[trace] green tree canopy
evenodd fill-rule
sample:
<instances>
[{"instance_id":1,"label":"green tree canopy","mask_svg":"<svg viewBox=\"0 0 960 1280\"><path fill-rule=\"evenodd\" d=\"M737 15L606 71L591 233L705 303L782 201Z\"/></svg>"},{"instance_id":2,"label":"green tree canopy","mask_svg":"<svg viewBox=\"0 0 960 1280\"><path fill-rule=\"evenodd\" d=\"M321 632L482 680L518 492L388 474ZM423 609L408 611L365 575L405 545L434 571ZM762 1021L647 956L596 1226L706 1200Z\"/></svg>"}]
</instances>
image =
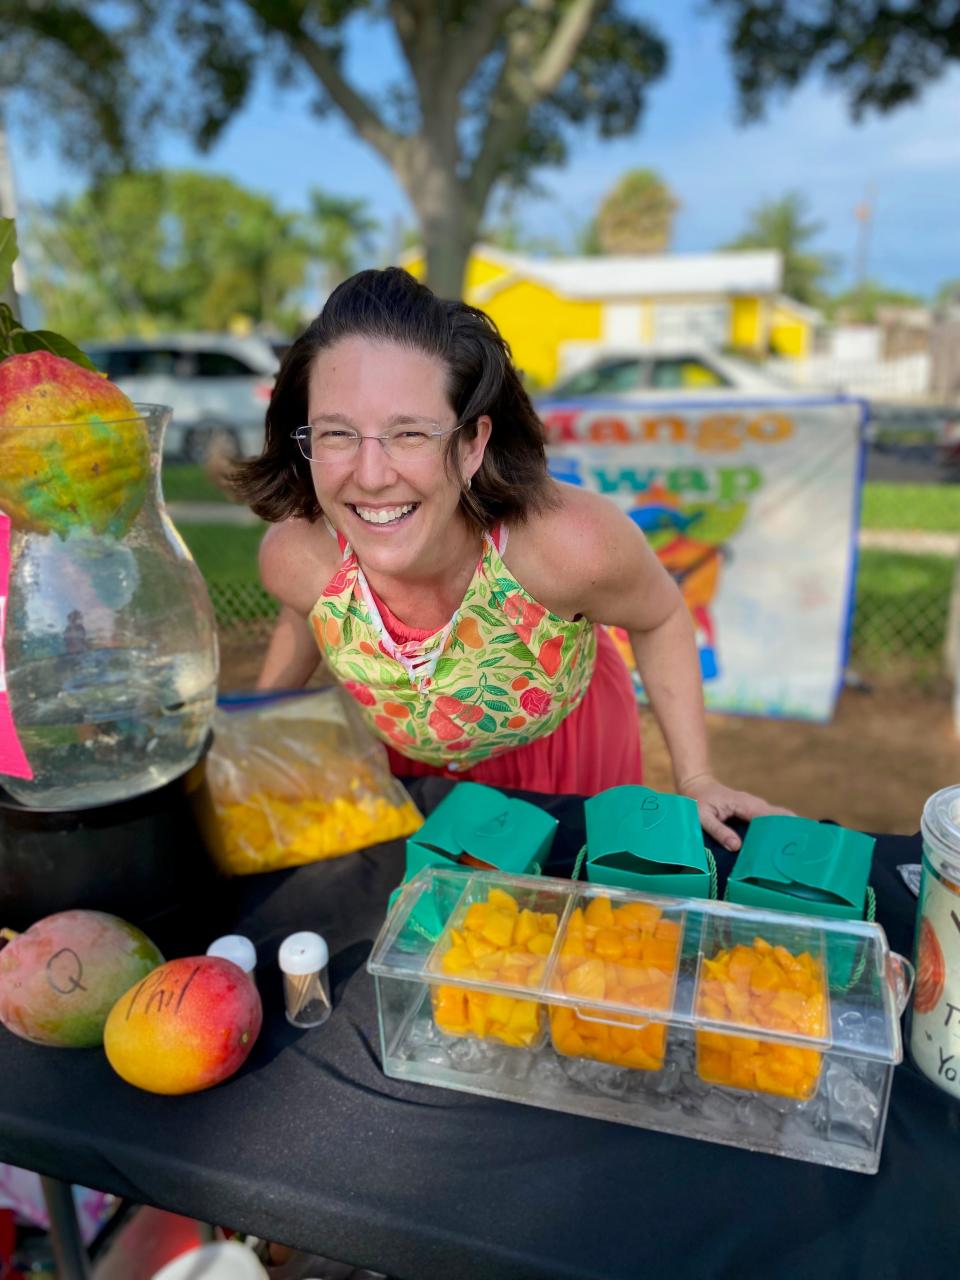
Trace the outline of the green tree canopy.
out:
<instances>
[{"instance_id":1,"label":"green tree canopy","mask_svg":"<svg viewBox=\"0 0 960 1280\"><path fill-rule=\"evenodd\" d=\"M939 307L960 305L960 276L944 281L937 290L934 299L934 305Z\"/></svg>"},{"instance_id":2,"label":"green tree canopy","mask_svg":"<svg viewBox=\"0 0 960 1280\"><path fill-rule=\"evenodd\" d=\"M778 92L793 90L811 71L818 70L844 93L855 119L870 110L884 112L917 98L929 82L939 79L960 57L960 6L953 0L714 0L710 2L729 19L728 46L732 56L745 117L761 116L766 102Z\"/></svg>"},{"instance_id":3,"label":"green tree canopy","mask_svg":"<svg viewBox=\"0 0 960 1280\"><path fill-rule=\"evenodd\" d=\"M571 127L591 126L605 139L634 131L649 87L666 69L666 46L649 26L633 18L622 0L287 0L0 0L0 90L7 86L36 123L52 123L69 153L87 164L140 156L159 127L178 127L202 147L210 147L247 100L261 71L272 71L280 87L310 85L316 113L339 109L362 139L389 164L415 211L426 254L428 282L443 294L458 294L468 253L476 238L491 193L498 185L529 186L538 167L565 161ZM402 78L374 93L348 75L346 55L353 39L362 42L368 22L392 28L404 65Z\"/></svg>"},{"instance_id":4,"label":"green tree canopy","mask_svg":"<svg viewBox=\"0 0 960 1280\"><path fill-rule=\"evenodd\" d=\"M724 247L737 250L768 248L779 250L783 258L783 291L797 300L812 305L822 301L821 283L835 268L835 261L829 255L809 250L808 245L822 230L823 224L808 216L808 201L802 193L794 192L759 205L751 211L745 231Z\"/></svg>"},{"instance_id":5,"label":"green tree canopy","mask_svg":"<svg viewBox=\"0 0 960 1280\"><path fill-rule=\"evenodd\" d=\"M867 279L858 285L835 295L828 302L826 308L831 319L847 323L870 324L877 322L879 309L883 307L915 307L924 305L923 297L886 285L875 280Z\"/></svg>"},{"instance_id":6,"label":"green tree canopy","mask_svg":"<svg viewBox=\"0 0 960 1280\"><path fill-rule=\"evenodd\" d=\"M359 268L361 254L369 258L374 248L373 237L381 224L367 212L365 200L327 194L314 189L310 194L306 228L306 234L312 250L326 265L326 287L330 291Z\"/></svg>"},{"instance_id":7,"label":"green tree canopy","mask_svg":"<svg viewBox=\"0 0 960 1280\"><path fill-rule=\"evenodd\" d=\"M311 262L323 253L321 242L335 243L340 228L330 232L323 216L330 199L319 192L311 192L312 210L307 216L279 210L270 197L244 188L229 179L186 171L157 171L110 176L76 198L64 198L37 213L32 221L36 248L35 289L51 327L88 337L182 329L223 329L240 316L257 326L292 330L299 323L301 294ZM358 205L354 216L363 219Z\"/></svg>"},{"instance_id":8,"label":"green tree canopy","mask_svg":"<svg viewBox=\"0 0 960 1280\"><path fill-rule=\"evenodd\" d=\"M664 252L669 248L674 216L679 206L679 201L661 177L651 169L635 169L624 173L612 189L602 200L595 219L596 237L602 252L610 254L643 254Z\"/></svg>"}]
</instances>

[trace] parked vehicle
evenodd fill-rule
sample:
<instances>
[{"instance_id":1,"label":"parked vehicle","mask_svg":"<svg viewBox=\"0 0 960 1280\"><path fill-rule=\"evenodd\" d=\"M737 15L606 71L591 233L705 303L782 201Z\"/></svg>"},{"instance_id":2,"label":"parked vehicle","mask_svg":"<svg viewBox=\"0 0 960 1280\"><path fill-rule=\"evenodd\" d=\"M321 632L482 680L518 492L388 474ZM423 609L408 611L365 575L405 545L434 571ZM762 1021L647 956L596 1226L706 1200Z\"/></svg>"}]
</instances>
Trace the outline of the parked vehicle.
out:
<instances>
[{"instance_id":1,"label":"parked vehicle","mask_svg":"<svg viewBox=\"0 0 960 1280\"><path fill-rule=\"evenodd\" d=\"M264 414L279 363L272 345L264 339L255 336L239 337L227 334L169 334L153 339L121 339L87 343L84 349L96 365L135 402L168 404L174 411L165 439L164 455L196 462L205 459L215 439L236 457L258 454L263 446Z\"/></svg>"},{"instance_id":2,"label":"parked vehicle","mask_svg":"<svg viewBox=\"0 0 960 1280\"><path fill-rule=\"evenodd\" d=\"M943 412L938 452L938 462L948 473L951 480L960 481L960 406Z\"/></svg>"},{"instance_id":3,"label":"parked vehicle","mask_svg":"<svg viewBox=\"0 0 960 1280\"><path fill-rule=\"evenodd\" d=\"M702 399L724 399L731 395L796 394L796 390L761 368L756 368L747 362L692 345L668 349L663 348L605 349L592 358L588 364L562 378L538 397L538 402L594 396L608 398L628 398L639 395L645 398L675 399L679 396L694 395Z\"/></svg>"}]
</instances>

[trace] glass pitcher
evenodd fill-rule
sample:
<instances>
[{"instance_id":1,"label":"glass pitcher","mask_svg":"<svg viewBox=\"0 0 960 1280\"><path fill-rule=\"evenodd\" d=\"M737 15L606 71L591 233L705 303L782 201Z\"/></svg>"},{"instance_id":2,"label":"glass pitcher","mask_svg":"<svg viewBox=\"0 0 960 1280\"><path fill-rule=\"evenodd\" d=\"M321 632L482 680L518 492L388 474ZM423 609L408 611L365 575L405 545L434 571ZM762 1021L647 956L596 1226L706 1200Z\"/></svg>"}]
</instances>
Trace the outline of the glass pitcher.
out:
<instances>
[{"instance_id":1,"label":"glass pitcher","mask_svg":"<svg viewBox=\"0 0 960 1280\"><path fill-rule=\"evenodd\" d=\"M163 434L172 412L164 406L137 405L138 418L123 422L0 428L0 450L8 450L8 474L0 493L0 507L10 518L10 575L3 639L7 691L15 731L34 777L0 776L5 791L25 805L59 810L89 808L133 797L166 784L192 766L203 750L215 706L218 660L215 620L203 577L164 508L160 483Z\"/></svg>"}]
</instances>

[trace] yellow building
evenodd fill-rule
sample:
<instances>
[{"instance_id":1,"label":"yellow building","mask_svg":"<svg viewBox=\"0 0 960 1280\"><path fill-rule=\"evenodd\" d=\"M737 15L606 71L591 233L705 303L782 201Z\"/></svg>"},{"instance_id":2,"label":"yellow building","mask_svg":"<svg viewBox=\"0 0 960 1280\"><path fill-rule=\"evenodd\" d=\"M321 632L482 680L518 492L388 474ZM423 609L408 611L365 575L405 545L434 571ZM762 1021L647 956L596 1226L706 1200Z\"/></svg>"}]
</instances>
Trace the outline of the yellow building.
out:
<instances>
[{"instance_id":1,"label":"yellow building","mask_svg":"<svg viewBox=\"0 0 960 1280\"><path fill-rule=\"evenodd\" d=\"M781 294L782 257L772 250L684 254L542 258L525 257L479 243L471 255L466 274L465 299L488 313L510 343L516 363L536 385L549 386L564 369L571 356L577 357L587 348L673 347L690 343L763 355L769 352L800 359L809 354L819 313ZM422 279L425 265L422 253L413 250L400 261L410 272Z\"/></svg>"}]
</instances>

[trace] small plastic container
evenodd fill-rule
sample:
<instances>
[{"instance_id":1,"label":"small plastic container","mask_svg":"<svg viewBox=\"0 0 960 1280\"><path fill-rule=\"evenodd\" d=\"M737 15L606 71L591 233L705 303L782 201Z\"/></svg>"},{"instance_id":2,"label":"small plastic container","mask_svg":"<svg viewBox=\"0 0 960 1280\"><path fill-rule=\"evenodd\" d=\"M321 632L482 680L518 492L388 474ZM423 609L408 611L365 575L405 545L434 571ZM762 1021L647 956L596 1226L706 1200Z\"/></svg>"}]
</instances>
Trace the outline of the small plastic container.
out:
<instances>
[{"instance_id":1,"label":"small plastic container","mask_svg":"<svg viewBox=\"0 0 960 1280\"><path fill-rule=\"evenodd\" d=\"M374 945L368 965L377 989L383 1069L387 1075L867 1173L878 1169L894 1065L902 1060L900 1020L912 987L912 966L889 949L883 929L873 922L810 916L692 897L672 897L543 877L435 867L425 869L403 888ZM427 915L439 929L430 937L419 923Z\"/></svg>"},{"instance_id":2,"label":"small plastic container","mask_svg":"<svg viewBox=\"0 0 960 1280\"><path fill-rule=\"evenodd\" d=\"M430 956L430 972L457 980L431 986L434 1021L445 1035L493 1041L515 1048L531 1049L542 1042L546 1025L543 1003L525 998L527 991L540 988L556 942L558 925L566 900L547 890L541 892L537 878L525 890L512 892L471 879ZM475 984L489 985L492 980L498 985L495 991L477 989Z\"/></svg>"},{"instance_id":3,"label":"small plastic container","mask_svg":"<svg viewBox=\"0 0 960 1280\"><path fill-rule=\"evenodd\" d=\"M817 1092L823 1064L823 1047L829 1048L831 1017L823 932L790 913L774 932L758 923L756 930L738 921L705 919L694 1008L705 1029L696 1031L697 1073L705 1083L807 1101Z\"/></svg>"},{"instance_id":4,"label":"small plastic container","mask_svg":"<svg viewBox=\"0 0 960 1280\"><path fill-rule=\"evenodd\" d=\"M302 931L288 936L280 946L278 960L283 977L286 1018L296 1028L310 1028L320 1025L326 1021L332 1010L328 970L329 952L325 940L318 934L308 931Z\"/></svg>"},{"instance_id":5,"label":"small plastic container","mask_svg":"<svg viewBox=\"0 0 960 1280\"><path fill-rule=\"evenodd\" d=\"M255 946L250 939L242 935L233 934L221 936L210 943L206 950L206 955L222 958L233 962L253 979L255 975L257 959Z\"/></svg>"},{"instance_id":6,"label":"small plastic container","mask_svg":"<svg viewBox=\"0 0 960 1280\"><path fill-rule=\"evenodd\" d=\"M650 1012L668 1012L673 1006L684 928L684 914L668 901L662 905L617 899L597 888L574 899L566 920L551 984L553 991L571 996L601 998L604 1005L555 1006L550 1009L551 1036L556 1052L564 1056L580 1057L639 1070L660 1070L664 1065L667 1025L649 1017ZM635 1009L634 1015L610 1010L611 1002Z\"/></svg>"}]
</instances>

